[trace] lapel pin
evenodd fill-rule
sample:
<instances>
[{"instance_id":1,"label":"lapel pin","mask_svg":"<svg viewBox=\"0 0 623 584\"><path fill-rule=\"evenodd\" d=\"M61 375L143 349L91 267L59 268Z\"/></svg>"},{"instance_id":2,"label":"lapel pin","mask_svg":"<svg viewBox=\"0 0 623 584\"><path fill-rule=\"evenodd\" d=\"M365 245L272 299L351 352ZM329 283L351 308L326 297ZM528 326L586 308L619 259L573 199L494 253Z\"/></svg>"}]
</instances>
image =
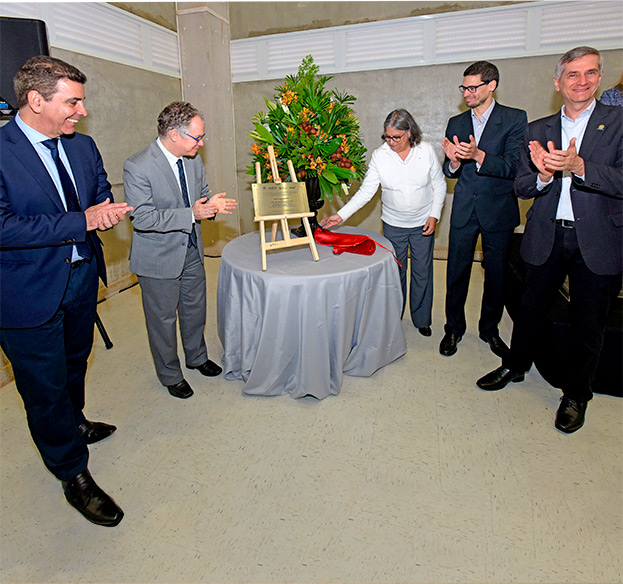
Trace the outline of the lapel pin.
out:
<instances>
[{"instance_id":1,"label":"lapel pin","mask_svg":"<svg viewBox=\"0 0 623 584\"><path fill-rule=\"evenodd\" d=\"M605 129L605 125L601 124L600 124L597 129L599 131L603 131Z\"/></svg>"}]
</instances>

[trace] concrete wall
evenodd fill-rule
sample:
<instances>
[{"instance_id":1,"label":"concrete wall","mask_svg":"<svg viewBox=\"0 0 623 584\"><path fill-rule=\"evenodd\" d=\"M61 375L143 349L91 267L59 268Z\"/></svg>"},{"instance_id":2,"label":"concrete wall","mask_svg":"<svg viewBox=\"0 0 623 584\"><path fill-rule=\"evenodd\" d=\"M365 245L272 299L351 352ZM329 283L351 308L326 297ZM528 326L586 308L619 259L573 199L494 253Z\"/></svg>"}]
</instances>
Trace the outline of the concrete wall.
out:
<instances>
[{"instance_id":1,"label":"concrete wall","mask_svg":"<svg viewBox=\"0 0 623 584\"><path fill-rule=\"evenodd\" d=\"M469 63L454 64L335 75L329 85L357 96L357 101L354 108L360 120L364 143L369 150L368 161L373 150L381 144L382 123L389 112L398 107L403 107L410 111L422 129L425 140L434 144L441 161L443 154L440 146L448 119L464 110L463 100L457 88L462 81L462 72ZM500 103L525 109L530 121L552 113L560 108L561 102L552 82L553 71L558 55L531 58L496 60L501 76L500 86L496 98ZM245 233L255 229L250 186L253 178L245 174L250 158L251 139L246 135L253 129L250 120L259 110L266 110L263 97L273 98L273 88L281 82L267 81L263 82L239 83L234 85L234 102L241 231ZM381 232L380 197L378 196L348 220L348 224L361 226ZM610 88L619 78L623 61L623 51L604 51L605 68L602 89ZM438 230L436 240L436 257L444 257L447 248L449 219L453 196L449 193ZM339 198L319 211L320 218L342 207L346 200ZM530 202L522 202L523 220ZM449 192L453 191L455 181L448 181ZM358 185L354 184L351 193L355 192Z\"/></svg>"},{"instance_id":2,"label":"concrete wall","mask_svg":"<svg viewBox=\"0 0 623 584\"><path fill-rule=\"evenodd\" d=\"M237 184L236 180L234 115L229 50L230 35L228 3L210 2L177 3L178 20L184 99L191 102L205 114L206 126L205 146L199 152L206 168L206 177L212 193L224 192L237 199ZM219 214L215 221L204 221L202 225L205 253L209 255L219 255L224 245L240 234L238 210L231 215Z\"/></svg>"},{"instance_id":3,"label":"concrete wall","mask_svg":"<svg viewBox=\"0 0 623 584\"><path fill-rule=\"evenodd\" d=\"M230 8L232 39L239 39L263 35L376 21L425 15L428 14L477 9L519 3L510 1L463 1L450 2L430 1L401 1L397 2L383 1L296 2L292 1L282 2L231 2Z\"/></svg>"},{"instance_id":4,"label":"concrete wall","mask_svg":"<svg viewBox=\"0 0 623 584\"><path fill-rule=\"evenodd\" d=\"M133 14L170 30L177 31L176 10L175 2L110 2L109 4Z\"/></svg>"},{"instance_id":5,"label":"concrete wall","mask_svg":"<svg viewBox=\"0 0 623 584\"><path fill-rule=\"evenodd\" d=\"M79 123L76 130L90 135L95 140L102 155L115 200L125 201L123 190L123 163L131 155L149 144L157 136L156 122L158 114L167 103L181 98L181 85L179 79L63 50L53 49L51 54L76 66L86 74L88 80L85 87L88 116ZM128 260L131 231L129 220L125 220L112 230L100 233L103 241L110 285L108 293L124 287L135 281L128 268Z\"/></svg>"},{"instance_id":6,"label":"concrete wall","mask_svg":"<svg viewBox=\"0 0 623 584\"><path fill-rule=\"evenodd\" d=\"M181 85L178 79L68 51L52 48L52 56L65 60L82 70L87 76L85 105L89 114L77 125L77 130L94 138L102 155L105 167L112 185L115 200L123 201L122 170L123 163L130 155L146 146L157 134L156 125L157 115L167 103L181 98ZM125 220L113 229L99 234L103 241L108 270L109 288L100 288L100 298L133 284L136 278L128 270L128 259L131 236L131 227L129 221ZM12 380L12 373L5 357L0 350L0 386Z\"/></svg>"}]
</instances>

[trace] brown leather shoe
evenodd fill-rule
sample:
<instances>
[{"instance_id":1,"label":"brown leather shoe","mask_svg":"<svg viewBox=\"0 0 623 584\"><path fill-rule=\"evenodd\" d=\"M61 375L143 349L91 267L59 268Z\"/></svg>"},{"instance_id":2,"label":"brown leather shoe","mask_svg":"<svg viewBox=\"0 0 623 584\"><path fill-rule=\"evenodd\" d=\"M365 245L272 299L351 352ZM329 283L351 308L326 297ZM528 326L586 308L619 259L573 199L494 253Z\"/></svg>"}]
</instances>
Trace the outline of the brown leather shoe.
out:
<instances>
[{"instance_id":1,"label":"brown leather shoe","mask_svg":"<svg viewBox=\"0 0 623 584\"><path fill-rule=\"evenodd\" d=\"M64 493L68 503L81 513L85 518L95 524L105 526L117 526L124 516L123 512L109 496L95 483L87 469L70 480L62 482Z\"/></svg>"}]
</instances>

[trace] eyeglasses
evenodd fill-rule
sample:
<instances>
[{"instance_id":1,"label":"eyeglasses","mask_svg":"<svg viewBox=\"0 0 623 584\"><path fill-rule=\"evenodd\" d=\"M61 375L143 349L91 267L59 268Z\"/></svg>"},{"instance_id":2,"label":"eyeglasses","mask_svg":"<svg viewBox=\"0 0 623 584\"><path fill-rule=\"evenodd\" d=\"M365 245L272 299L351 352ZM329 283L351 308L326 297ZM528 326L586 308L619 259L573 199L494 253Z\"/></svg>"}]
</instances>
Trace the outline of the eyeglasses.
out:
<instances>
[{"instance_id":1,"label":"eyeglasses","mask_svg":"<svg viewBox=\"0 0 623 584\"><path fill-rule=\"evenodd\" d=\"M390 136L385 134L383 137L385 141L390 142L396 143L399 142L406 133L407 132L403 132L400 136Z\"/></svg>"},{"instance_id":2,"label":"eyeglasses","mask_svg":"<svg viewBox=\"0 0 623 584\"><path fill-rule=\"evenodd\" d=\"M484 82L478 85L465 86L463 85L458 86L459 89L461 93L467 92L472 94L476 93L477 89L482 86L486 85L490 83L490 81L488 82Z\"/></svg>"},{"instance_id":3,"label":"eyeglasses","mask_svg":"<svg viewBox=\"0 0 623 584\"><path fill-rule=\"evenodd\" d=\"M185 135L191 138L197 142L198 143L205 137L205 133L198 137L196 137L186 132L184 132Z\"/></svg>"}]
</instances>

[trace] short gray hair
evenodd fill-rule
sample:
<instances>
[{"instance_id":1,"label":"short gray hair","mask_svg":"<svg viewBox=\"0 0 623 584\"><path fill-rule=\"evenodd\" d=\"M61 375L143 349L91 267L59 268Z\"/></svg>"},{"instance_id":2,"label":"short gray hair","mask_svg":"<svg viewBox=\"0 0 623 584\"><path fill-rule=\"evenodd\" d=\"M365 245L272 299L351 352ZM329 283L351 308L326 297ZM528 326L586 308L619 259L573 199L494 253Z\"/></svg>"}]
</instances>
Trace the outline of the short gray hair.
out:
<instances>
[{"instance_id":1,"label":"short gray hair","mask_svg":"<svg viewBox=\"0 0 623 584\"><path fill-rule=\"evenodd\" d=\"M397 109L389 113L383 124L384 132L381 138L382 140L386 140L385 130L389 127L402 131L409 131L409 141L411 146L415 145L419 145L422 139L422 133L419 127L409 112L404 109Z\"/></svg>"},{"instance_id":2,"label":"short gray hair","mask_svg":"<svg viewBox=\"0 0 623 584\"><path fill-rule=\"evenodd\" d=\"M603 73L603 58L597 49L586 46L581 46L570 50L561 57L556 65L554 77L560 79L566 64L583 57L587 55L596 55L599 59L599 71L601 76Z\"/></svg>"}]
</instances>

